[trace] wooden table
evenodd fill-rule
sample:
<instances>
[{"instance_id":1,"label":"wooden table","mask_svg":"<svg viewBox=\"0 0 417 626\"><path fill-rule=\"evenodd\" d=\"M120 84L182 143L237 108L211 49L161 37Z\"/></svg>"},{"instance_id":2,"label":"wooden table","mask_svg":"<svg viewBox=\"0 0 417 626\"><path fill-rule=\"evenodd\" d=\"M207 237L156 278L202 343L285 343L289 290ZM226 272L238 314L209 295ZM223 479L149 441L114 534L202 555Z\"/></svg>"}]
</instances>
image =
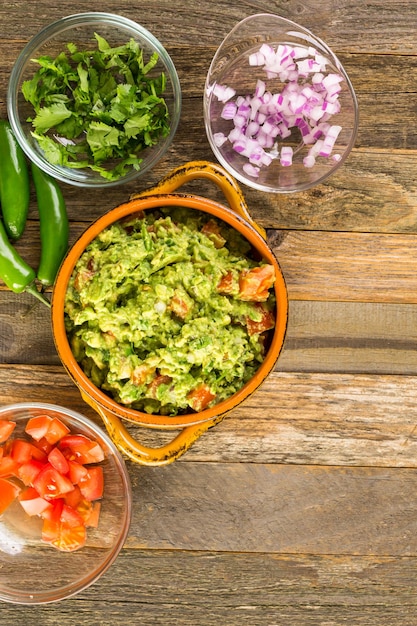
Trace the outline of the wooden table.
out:
<instances>
[{"instance_id":1,"label":"wooden table","mask_svg":"<svg viewBox=\"0 0 417 626\"><path fill-rule=\"evenodd\" d=\"M133 486L134 501L131 531L119 557L99 582L73 598L56 604L34 607L0 604L0 622L5 626L30 623L50 625L185 625L316 626L417 624L417 170L417 86L417 4L411 0L317 0L293 1L217 0L101 1L95 8L122 14L143 24L163 42L175 62L183 88L183 112L178 132L168 155L140 181L105 193L62 186L71 222L71 242L97 216L158 181L170 168L193 159L214 160L203 127L202 94L207 66L224 36L241 18L264 9L302 23L326 41L338 55L351 78L359 100L360 126L356 145L345 165L327 182L307 192L285 196L263 194L244 187L244 193L254 219L264 226L287 279L291 316L284 350L273 374L257 393L201 438L182 458L167 467L147 468L127 462ZM53 344L48 309L29 295L15 295L2 286L0 290L0 405L26 400L47 401L70 407L96 419L61 366ZM87 9L79 0L3 1L0 6L0 114L4 117L7 82L14 60L25 43L44 25L65 15ZM32 198L28 227L17 248L33 266L39 257L38 215ZM209 183L190 183L189 189L225 202ZM158 446L163 435L147 431L140 434L147 443Z\"/></svg>"}]
</instances>

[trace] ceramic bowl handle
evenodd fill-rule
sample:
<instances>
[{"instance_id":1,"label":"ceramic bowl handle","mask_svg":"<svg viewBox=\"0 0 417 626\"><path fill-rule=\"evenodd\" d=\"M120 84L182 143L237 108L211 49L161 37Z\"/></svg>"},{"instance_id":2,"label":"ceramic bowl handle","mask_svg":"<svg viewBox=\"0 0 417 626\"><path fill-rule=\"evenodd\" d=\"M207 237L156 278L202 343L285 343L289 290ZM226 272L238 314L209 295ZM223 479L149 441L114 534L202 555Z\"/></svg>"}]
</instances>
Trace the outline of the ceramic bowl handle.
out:
<instances>
[{"instance_id":1,"label":"ceramic bowl handle","mask_svg":"<svg viewBox=\"0 0 417 626\"><path fill-rule=\"evenodd\" d=\"M241 190L235 180L224 168L217 164L206 161L192 161L174 169L155 186L145 191L131 196L131 200L151 195L168 194L173 192L186 183L193 179L204 178L208 179L215 183L222 191L231 209L242 217L266 240L266 231L253 220L250 214Z\"/></svg>"},{"instance_id":2,"label":"ceramic bowl handle","mask_svg":"<svg viewBox=\"0 0 417 626\"><path fill-rule=\"evenodd\" d=\"M210 428L218 423L223 419L223 415L201 423L185 427L168 443L160 447L152 448L139 443L128 431L119 417L95 403L90 397L81 392L83 398L99 415L103 421L109 435L119 450L125 455L133 461L139 464L149 466L159 466L166 465L174 461L187 451L196 440Z\"/></svg>"}]
</instances>

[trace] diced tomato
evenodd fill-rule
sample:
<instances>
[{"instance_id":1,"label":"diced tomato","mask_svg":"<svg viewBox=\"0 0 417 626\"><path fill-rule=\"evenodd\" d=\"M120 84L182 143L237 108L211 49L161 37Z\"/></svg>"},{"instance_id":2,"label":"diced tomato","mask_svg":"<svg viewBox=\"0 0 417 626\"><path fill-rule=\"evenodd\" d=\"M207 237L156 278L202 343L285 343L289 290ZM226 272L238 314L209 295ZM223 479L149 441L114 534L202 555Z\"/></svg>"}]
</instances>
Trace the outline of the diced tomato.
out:
<instances>
[{"instance_id":1,"label":"diced tomato","mask_svg":"<svg viewBox=\"0 0 417 626\"><path fill-rule=\"evenodd\" d=\"M233 294L236 290L238 285L231 271L229 271L224 275L223 275L216 287L217 291L221 294L228 295Z\"/></svg>"},{"instance_id":2,"label":"diced tomato","mask_svg":"<svg viewBox=\"0 0 417 626\"><path fill-rule=\"evenodd\" d=\"M92 279L96 272L91 270L86 269L82 269L84 270L78 272L75 277L74 282L74 287L77 291L81 291L84 286Z\"/></svg>"},{"instance_id":3,"label":"diced tomato","mask_svg":"<svg viewBox=\"0 0 417 626\"><path fill-rule=\"evenodd\" d=\"M14 460L20 465L29 461L33 458L41 461L46 459L46 454L41 450L35 446L30 442L19 438L13 440L11 448L11 455Z\"/></svg>"},{"instance_id":4,"label":"diced tomato","mask_svg":"<svg viewBox=\"0 0 417 626\"><path fill-rule=\"evenodd\" d=\"M65 495L63 499L64 499L65 504L66 504L76 509L84 499L81 493L81 491L78 485L74 485L74 489L66 494Z\"/></svg>"},{"instance_id":5,"label":"diced tomato","mask_svg":"<svg viewBox=\"0 0 417 626\"><path fill-rule=\"evenodd\" d=\"M268 330L271 330L275 325L275 320L274 313L268 310L259 303L255 304L257 309L261 316L261 318L259 321L255 321L248 317L246 317L246 324L248 331L249 335L260 334Z\"/></svg>"},{"instance_id":6,"label":"diced tomato","mask_svg":"<svg viewBox=\"0 0 417 626\"><path fill-rule=\"evenodd\" d=\"M179 294L175 294L171 299L169 304L169 308L175 315L181 319L185 319L188 314L190 310L189 304Z\"/></svg>"},{"instance_id":7,"label":"diced tomato","mask_svg":"<svg viewBox=\"0 0 417 626\"><path fill-rule=\"evenodd\" d=\"M74 507L79 514L82 518L86 527L96 527L98 526L101 509L101 502L97 500L93 501L89 501L81 496L81 499L78 504Z\"/></svg>"},{"instance_id":8,"label":"diced tomato","mask_svg":"<svg viewBox=\"0 0 417 626\"><path fill-rule=\"evenodd\" d=\"M69 464L67 460L58 447L54 447L50 452L47 457L50 464L59 472L64 475L68 474L69 470Z\"/></svg>"},{"instance_id":9,"label":"diced tomato","mask_svg":"<svg viewBox=\"0 0 417 626\"><path fill-rule=\"evenodd\" d=\"M33 485L41 496L47 499L53 499L60 498L67 493L73 490L74 486L70 480L55 469L50 463L46 463L41 471L35 479Z\"/></svg>"},{"instance_id":10,"label":"diced tomato","mask_svg":"<svg viewBox=\"0 0 417 626\"><path fill-rule=\"evenodd\" d=\"M59 532L59 537L50 543L60 551L71 552L80 549L85 545L87 533L84 523L74 526L68 523L61 522Z\"/></svg>"},{"instance_id":11,"label":"diced tomato","mask_svg":"<svg viewBox=\"0 0 417 626\"><path fill-rule=\"evenodd\" d=\"M20 439L14 439L12 444L11 455L14 460L20 465L29 461L32 459L32 444L26 440Z\"/></svg>"},{"instance_id":12,"label":"diced tomato","mask_svg":"<svg viewBox=\"0 0 417 626\"><path fill-rule=\"evenodd\" d=\"M87 525L87 521L88 521L92 513L93 505L94 503L89 501L81 496L81 499L76 507L75 507L77 511L84 521L85 525Z\"/></svg>"},{"instance_id":13,"label":"diced tomato","mask_svg":"<svg viewBox=\"0 0 417 626\"><path fill-rule=\"evenodd\" d=\"M0 476L5 478L17 475L18 465L16 461L9 455L3 455L0 461Z\"/></svg>"},{"instance_id":14,"label":"diced tomato","mask_svg":"<svg viewBox=\"0 0 417 626\"><path fill-rule=\"evenodd\" d=\"M44 511L42 515L43 520L42 529L42 540L48 543L58 539L59 537L61 523L60 519L64 503L62 499L58 499L53 502L51 508Z\"/></svg>"},{"instance_id":15,"label":"diced tomato","mask_svg":"<svg viewBox=\"0 0 417 626\"><path fill-rule=\"evenodd\" d=\"M68 435L63 437L59 442L59 446L68 460L74 460L82 464L98 463L104 460L104 453L100 445L96 442L83 435L79 434L80 435ZM67 448L70 452L69 456L63 451Z\"/></svg>"},{"instance_id":16,"label":"diced tomato","mask_svg":"<svg viewBox=\"0 0 417 626\"><path fill-rule=\"evenodd\" d=\"M32 487L28 487L28 488L21 492L19 496L19 500L21 505L25 511L30 517L35 515L42 516L46 510L51 508L52 504L40 496L36 489Z\"/></svg>"},{"instance_id":17,"label":"diced tomato","mask_svg":"<svg viewBox=\"0 0 417 626\"><path fill-rule=\"evenodd\" d=\"M47 458L47 452L36 445L34 444L38 442L30 443L31 447L32 458L37 460L44 461L46 462Z\"/></svg>"},{"instance_id":18,"label":"diced tomato","mask_svg":"<svg viewBox=\"0 0 417 626\"><path fill-rule=\"evenodd\" d=\"M71 507L65 504L64 504L61 512L59 524L58 536L50 542L55 547L61 551L74 551L84 546L86 541L86 528L82 517Z\"/></svg>"},{"instance_id":19,"label":"diced tomato","mask_svg":"<svg viewBox=\"0 0 417 626\"><path fill-rule=\"evenodd\" d=\"M58 443L61 438L70 433L70 429L60 420L57 418L53 418L44 437L49 444L54 444Z\"/></svg>"},{"instance_id":20,"label":"diced tomato","mask_svg":"<svg viewBox=\"0 0 417 626\"><path fill-rule=\"evenodd\" d=\"M159 386L163 384L166 385L172 382L172 378L170 376L166 375L157 374L151 383L147 386L148 392L150 397L155 398L157 397L157 391Z\"/></svg>"},{"instance_id":21,"label":"diced tomato","mask_svg":"<svg viewBox=\"0 0 417 626\"><path fill-rule=\"evenodd\" d=\"M55 444L64 436L70 432L70 429L60 420L45 414L46 415L35 416L29 419L24 431L36 441L45 440L50 444Z\"/></svg>"},{"instance_id":22,"label":"diced tomato","mask_svg":"<svg viewBox=\"0 0 417 626\"><path fill-rule=\"evenodd\" d=\"M187 395L187 399L191 408L198 412L204 410L212 400L214 400L216 396L210 389L208 386L202 383Z\"/></svg>"},{"instance_id":23,"label":"diced tomato","mask_svg":"<svg viewBox=\"0 0 417 626\"><path fill-rule=\"evenodd\" d=\"M5 478L0 478L0 516L15 499L19 495L20 489L16 484L9 480Z\"/></svg>"},{"instance_id":24,"label":"diced tomato","mask_svg":"<svg viewBox=\"0 0 417 626\"><path fill-rule=\"evenodd\" d=\"M45 439L45 437L43 437L37 441L33 441L33 445L40 450L47 456L54 446Z\"/></svg>"},{"instance_id":25,"label":"diced tomato","mask_svg":"<svg viewBox=\"0 0 417 626\"><path fill-rule=\"evenodd\" d=\"M103 449L97 442L81 434L70 434L70 430L60 420L46 415L29 418L25 431L31 437L31 441L19 437L14 439L8 438L0 448L0 515L17 498L26 513L31 516L39 516L42 520L42 540L63 551L72 551L82 547L86 541L86 527L97 527L99 522L100 506L96 501L103 496L103 467L96 465L90 465L103 461L105 457ZM8 421L6 425L11 434L13 429ZM2 425L0 419L0 435Z\"/></svg>"},{"instance_id":26,"label":"diced tomato","mask_svg":"<svg viewBox=\"0 0 417 626\"><path fill-rule=\"evenodd\" d=\"M154 373L155 369L143 364L142 364L135 367L130 377L132 383L137 386L144 384L151 379Z\"/></svg>"},{"instance_id":27,"label":"diced tomato","mask_svg":"<svg viewBox=\"0 0 417 626\"><path fill-rule=\"evenodd\" d=\"M90 508L87 515L83 517L85 526L88 527L96 528L98 527L101 509L101 502L97 501L90 503Z\"/></svg>"},{"instance_id":28,"label":"diced tomato","mask_svg":"<svg viewBox=\"0 0 417 626\"><path fill-rule=\"evenodd\" d=\"M38 441L45 437L45 435L53 418L48 415L42 415L38 416L35 416L29 419L25 427L25 432L29 435L36 441Z\"/></svg>"},{"instance_id":29,"label":"diced tomato","mask_svg":"<svg viewBox=\"0 0 417 626\"><path fill-rule=\"evenodd\" d=\"M216 221L211 219L202 227L201 232L205 234L214 244L215 248L219 249L223 247L226 242L225 238L221 234L221 230L220 226Z\"/></svg>"},{"instance_id":30,"label":"diced tomato","mask_svg":"<svg viewBox=\"0 0 417 626\"><path fill-rule=\"evenodd\" d=\"M267 300L270 289L274 283L275 279L275 271L273 265L266 264L254 268L250 270L246 270L241 273L239 279L239 299L246 301L255 301L259 302Z\"/></svg>"},{"instance_id":31,"label":"diced tomato","mask_svg":"<svg viewBox=\"0 0 417 626\"><path fill-rule=\"evenodd\" d=\"M9 438L13 431L16 426L16 423L10 420L0 419L0 443L3 443Z\"/></svg>"},{"instance_id":32,"label":"diced tomato","mask_svg":"<svg viewBox=\"0 0 417 626\"><path fill-rule=\"evenodd\" d=\"M68 460L69 471L68 475L71 481L76 486L82 479L86 477L88 473L88 469L82 464L72 460Z\"/></svg>"},{"instance_id":33,"label":"diced tomato","mask_svg":"<svg viewBox=\"0 0 417 626\"><path fill-rule=\"evenodd\" d=\"M69 505L64 502L63 507L61 514L61 522L68 524L71 526L78 526L84 523L82 516L78 513L76 509Z\"/></svg>"},{"instance_id":34,"label":"diced tomato","mask_svg":"<svg viewBox=\"0 0 417 626\"><path fill-rule=\"evenodd\" d=\"M18 476L26 486L33 486L34 481L37 476L44 467L45 463L36 459L31 459L18 467L17 472Z\"/></svg>"},{"instance_id":35,"label":"diced tomato","mask_svg":"<svg viewBox=\"0 0 417 626\"><path fill-rule=\"evenodd\" d=\"M87 476L81 479L78 486L79 486L81 493L86 500L90 501L100 499L103 495L104 478L103 473L103 468L100 466L94 466L89 468Z\"/></svg>"}]
</instances>

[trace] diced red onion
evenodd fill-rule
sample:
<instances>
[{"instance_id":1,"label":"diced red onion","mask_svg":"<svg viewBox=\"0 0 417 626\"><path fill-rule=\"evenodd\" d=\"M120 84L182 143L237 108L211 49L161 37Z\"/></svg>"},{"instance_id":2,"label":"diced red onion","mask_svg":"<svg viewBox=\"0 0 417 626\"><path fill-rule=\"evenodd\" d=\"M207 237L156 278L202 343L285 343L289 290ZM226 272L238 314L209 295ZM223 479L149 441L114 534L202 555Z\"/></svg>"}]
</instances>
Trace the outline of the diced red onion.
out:
<instances>
[{"instance_id":1,"label":"diced red onion","mask_svg":"<svg viewBox=\"0 0 417 626\"><path fill-rule=\"evenodd\" d=\"M306 57L309 53L307 48L303 47L294 47L293 50L294 54L294 58L298 58L297 59Z\"/></svg>"},{"instance_id":2,"label":"diced red onion","mask_svg":"<svg viewBox=\"0 0 417 626\"><path fill-rule=\"evenodd\" d=\"M214 133L213 137L215 144L217 147L221 147L227 140L227 137L221 132L217 132L219 133Z\"/></svg>"},{"instance_id":3,"label":"diced red onion","mask_svg":"<svg viewBox=\"0 0 417 626\"><path fill-rule=\"evenodd\" d=\"M329 157L333 149L336 140L341 130L341 126L332 125L328 131L323 142L323 145L319 153L320 156Z\"/></svg>"},{"instance_id":4,"label":"diced red onion","mask_svg":"<svg viewBox=\"0 0 417 626\"><path fill-rule=\"evenodd\" d=\"M233 143L238 140L240 139L243 134L240 128L239 128L235 126L230 132L227 137L230 142Z\"/></svg>"},{"instance_id":5,"label":"diced red onion","mask_svg":"<svg viewBox=\"0 0 417 626\"><path fill-rule=\"evenodd\" d=\"M257 134L259 130L260 126L260 124L259 123L255 121L251 121L247 126L246 133L248 136L252 136Z\"/></svg>"},{"instance_id":6,"label":"diced red onion","mask_svg":"<svg viewBox=\"0 0 417 626\"><path fill-rule=\"evenodd\" d=\"M237 113L233 118L235 126L241 129L245 126L247 122L247 118L244 114L240 113Z\"/></svg>"},{"instance_id":7,"label":"diced red onion","mask_svg":"<svg viewBox=\"0 0 417 626\"><path fill-rule=\"evenodd\" d=\"M257 81L255 90L254 95L256 97L262 97L265 92L266 87L266 83L263 81L259 79Z\"/></svg>"},{"instance_id":8,"label":"diced red onion","mask_svg":"<svg viewBox=\"0 0 417 626\"><path fill-rule=\"evenodd\" d=\"M309 145L309 150L303 161L306 168L314 167L317 157L329 158L342 127L330 124L330 118L340 111L339 95L341 91L342 76L333 72L327 72L326 67L329 61L312 47L292 46L288 44L279 44L276 49L267 43L260 45L259 50L249 56L249 65L262 67L266 73L266 79L279 77L284 86L280 92L272 92L268 90L266 80L257 79L253 94L235 97L236 93L231 86L214 84L212 92L220 102L225 103L221 113L222 118L234 124L227 136L223 133L215 133L214 138L215 144L220 147L228 140L237 152L248 159L243 168L248 175L254 177L259 176L261 166L267 166L277 157L283 167L291 166L293 159L293 148L286 146L279 147L278 143L291 135L293 128L298 127L305 145ZM342 157L335 153L331 158L336 162Z\"/></svg>"},{"instance_id":9,"label":"diced red onion","mask_svg":"<svg viewBox=\"0 0 417 626\"><path fill-rule=\"evenodd\" d=\"M293 148L289 146L283 146L281 149L280 158L280 162L282 166L287 167L292 165L293 152Z\"/></svg>"},{"instance_id":10,"label":"diced red onion","mask_svg":"<svg viewBox=\"0 0 417 626\"><path fill-rule=\"evenodd\" d=\"M303 158L303 163L306 168L311 168L315 166L316 160L314 156L309 154Z\"/></svg>"},{"instance_id":11,"label":"diced red onion","mask_svg":"<svg viewBox=\"0 0 417 626\"><path fill-rule=\"evenodd\" d=\"M249 65L252 66L259 66L264 65L265 61L265 58L263 54L259 51L250 55L249 56Z\"/></svg>"},{"instance_id":12,"label":"diced red onion","mask_svg":"<svg viewBox=\"0 0 417 626\"><path fill-rule=\"evenodd\" d=\"M262 165L269 166L272 161L274 157L271 152L269 154L264 151L261 156L261 161Z\"/></svg>"},{"instance_id":13,"label":"diced red onion","mask_svg":"<svg viewBox=\"0 0 417 626\"><path fill-rule=\"evenodd\" d=\"M236 95L236 91L232 88L227 86L216 84L213 89L213 94L217 97L220 102L226 102Z\"/></svg>"},{"instance_id":14,"label":"diced red onion","mask_svg":"<svg viewBox=\"0 0 417 626\"><path fill-rule=\"evenodd\" d=\"M228 101L224 106L222 110L221 117L224 119L229 120L233 120L233 119L236 114L237 110L237 106L235 102L231 101Z\"/></svg>"},{"instance_id":15,"label":"diced red onion","mask_svg":"<svg viewBox=\"0 0 417 626\"><path fill-rule=\"evenodd\" d=\"M248 176L254 177L258 177L260 172L260 168L255 166L250 163L246 163L243 165L243 169Z\"/></svg>"}]
</instances>

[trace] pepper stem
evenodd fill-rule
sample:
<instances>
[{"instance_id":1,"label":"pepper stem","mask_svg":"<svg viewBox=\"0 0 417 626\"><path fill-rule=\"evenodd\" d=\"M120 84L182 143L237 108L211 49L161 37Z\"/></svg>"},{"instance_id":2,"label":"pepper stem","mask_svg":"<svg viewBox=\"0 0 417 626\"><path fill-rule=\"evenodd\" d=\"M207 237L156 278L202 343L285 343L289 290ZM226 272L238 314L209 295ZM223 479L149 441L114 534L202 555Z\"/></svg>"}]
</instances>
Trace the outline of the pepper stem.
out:
<instances>
[{"instance_id":1,"label":"pepper stem","mask_svg":"<svg viewBox=\"0 0 417 626\"><path fill-rule=\"evenodd\" d=\"M39 300L44 304L50 308L51 308L51 304L47 298L42 294L44 293L39 292L34 283L31 283L23 290L31 294Z\"/></svg>"}]
</instances>

